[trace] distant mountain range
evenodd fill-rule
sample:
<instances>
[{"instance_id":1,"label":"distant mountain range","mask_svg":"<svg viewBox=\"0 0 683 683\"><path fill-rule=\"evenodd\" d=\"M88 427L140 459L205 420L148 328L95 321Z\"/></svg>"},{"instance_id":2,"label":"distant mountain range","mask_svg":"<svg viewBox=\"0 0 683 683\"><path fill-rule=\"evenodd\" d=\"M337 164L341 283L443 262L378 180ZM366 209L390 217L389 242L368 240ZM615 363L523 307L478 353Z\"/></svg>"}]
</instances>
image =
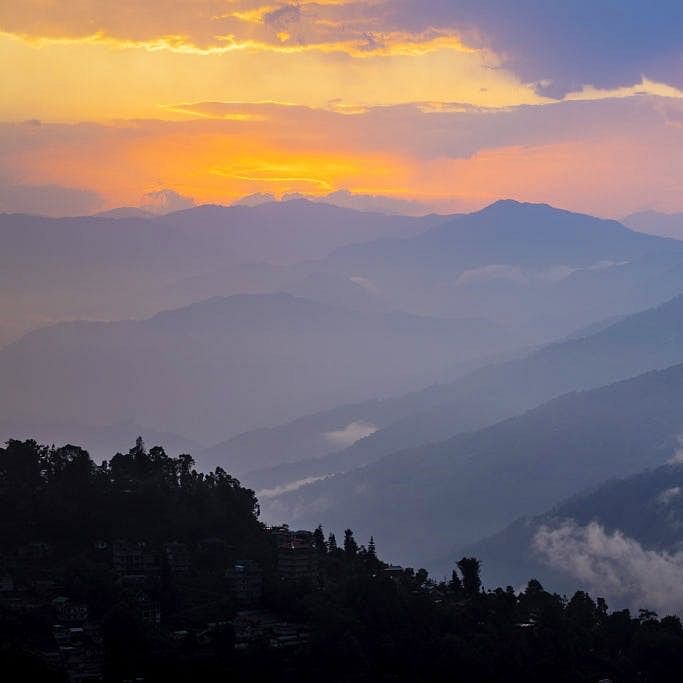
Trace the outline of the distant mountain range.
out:
<instances>
[{"instance_id":1,"label":"distant mountain range","mask_svg":"<svg viewBox=\"0 0 683 683\"><path fill-rule=\"evenodd\" d=\"M93 217L98 218L126 219L135 218L151 218L155 215L143 209L136 207L126 206L124 207L119 207L93 214Z\"/></svg>"},{"instance_id":2,"label":"distant mountain range","mask_svg":"<svg viewBox=\"0 0 683 683\"><path fill-rule=\"evenodd\" d=\"M584 330L579 337L549 345L517 359L495 363L463 375L451 383L443 383L405 396L344 406L298 419L282 426L241 435L205 451L200 457L209 467L218 464L236 472L255 488L271 488L310 478L342 472L367 464L396 451L446 439L456 434L477 429L522 412L569 391L594 388L650 370L663 368L683 362L683 295L662 305L594 329ZM351 444L329 437L345 430L349 437L358 434L358 440ZM353 425L366 425L366 431L354 431Z\"/></svg>"},{"instance_id":3,"label":"distant mountain range","mask_svg":"<svg viewBox=\"0 0 683 683\"><path fill-rule=\"evenodd\" d=\"M683 240L683 213L674 213L670 214L653 211L644 211L632 214L622 219L622 223L632 229L641 232L681 240Z\"/></svg>"},{"instance_id":4,"label":"distant mountain range","mask_svg":"<svg viewBox=\"0 0 683 683\"><path fill-rule=\"evenodd\" d=\"M0 346L25 332L55 322L78 319L109 320L148 316L160 310L182 306L214 296L281 291L352 309L382 311L399 310L420 315L460 318L487 318L514 329L530 344L560 338L585 325L655 305L683 291L683 243L631 231L620 224L539 205L502 201L475 213L452 216L430 215L420 218L364 212L300 199L249 206L201 206L157 217L124 207L99 217L52 219L21 215L0 215Z\"/></svg>"},{"instance_id":5,"label":"distant mountain range","mask_svg":"<svg viewBox=\"0 0 683 683\"><path fill-rule=\"evenodd\" d=\"M414 235L445 219L435 216L416 218L365 213L304 200L295 200L252 207L201 206L161 216L152 216L138 209L124 208L89 217L56 219L16 214L0 214L0 346L28 330L59 321L86 318L105 320L150 315L164 308L185 305L210 296L281 289L288 280L296 281L309 273L283 272L282 266L323 257L337 247L388 235L403 237Z\"/></svg>"},{"instance_id":6,"label":"distant mountain range","mask_svg":"<svg viewBox=\"0 0 683 683\"><path fill-rule=\"evenodd\" d=\"M625 314L657 304L683 291L683 243L635 232L618 223L540 205L503 200L472 214L458 215L414 237L403 239L382 238L370 243L341 248L324 260L324 268L360 278L391 306L426 314L463 317L476 314L525 329L533 338L549 340L563 336L584 325L617 314Z\"/></svg>"},{"instance_id":7,"label":"distant mountain range","mask_svg":"<svg viewBox=\"0 0 683 683\"><path fill-rule=\"evenodd\" d=\"M0 412L5 422L104 425L129 419L157 431L167 431L209 443L252 427L280 422L320 407L328 407L369 396L403 392L455 374L459 363L498 349L508 342L502 328L482 320L444 320L399 313L362 313L282 294L215 298L138 321L65 323L39 330L0 350Z\"/></svg>"},{"instance_id":8,"label":"distant mountain range","mask_svg":"<svg viewBox=\"0 0 683 683\"><path fill-rule=\"evenodd\" d=\"M281 495L265 507L266 517L288 518L296 525L324 525L334 530L344 523L359 531L362 538L371 534L382 539L387 556L403 562L415 562L424 557L442 558L451 548L473 542L502 528L509 520L522 515L540 514L558 501L610 477L623 476L665 463L676 452L683 416L683 364L593 390L568 394L522 414L476 432L459 435L446 441L391 454L371 464Z\"/></svg>"}]
</instances>

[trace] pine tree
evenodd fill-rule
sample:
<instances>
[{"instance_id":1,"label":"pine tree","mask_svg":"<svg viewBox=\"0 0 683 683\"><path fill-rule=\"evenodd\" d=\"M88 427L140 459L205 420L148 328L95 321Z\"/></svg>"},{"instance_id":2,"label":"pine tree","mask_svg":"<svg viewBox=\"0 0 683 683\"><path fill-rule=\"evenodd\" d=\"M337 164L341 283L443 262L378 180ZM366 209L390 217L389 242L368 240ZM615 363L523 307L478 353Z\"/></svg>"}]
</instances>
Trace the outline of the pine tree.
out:
<instances>
[{"instance_id":1,"label":"pine tree","mask_svg":"<svg viewBox=\"0 0 683 683\"><path fill-rule=\"evenodd\" d=\"M327 551L327 547L325 541L323 530L320 524L313 533L313 539L315 547L318 552L324 553Z\"/></svg>"},{"instance_id":2,"label":"pine tree","mask_svg":"<svg viewBox=\"0 0 683 683\"><path fill-rule=\"evenodd\" d=\"M338 548L336 540L334 533L330 533L328 538L327 545L328 551L331 553L336 552Z\"/></svg>"},{"instance_id":3,"label":"pine tree","mask_svg":"<svg viewBox=\"0 0 683 683\"><path fill-rule=\"evenodd\" d=\"M462 582L455 568L452 572L451 581L449 582L449 586L454 592L459 593L461 592L463 587Z\"/></svg>"},{"instance_id":4,"label":"pine tree","mask_svg":"<svg viewBox=\"0 0 683 683\"><path fill-rule=\"evenodd\" d=\"M367 550L368 554L372 559L376 559L377 555L376 554L376 548L373 535L371 537L368 546Z\"/></svg>"},{"instance_id":5,"label":"pine tree","mask_svg":"<svg viewBox=\"0 0 683 683\"><path fill-rule=\"evenodd\" d=\"M466 594L472 596L479 594L481 592L480 561L475 558L463 558L456 563L461 572L463 577L463 587Z\"/></svg>"},{"instance_id":6,"label":"pine tree","mask_svg":"<svg viewBox=\"0 0 683 683\"><path fill-rule=\"evenodd\" d=\"M344 550L347 555L356 555L358 551L358 546L353 536L353 532L350 528L345 530L344 546Z\"/></svg>"}]
</instances>

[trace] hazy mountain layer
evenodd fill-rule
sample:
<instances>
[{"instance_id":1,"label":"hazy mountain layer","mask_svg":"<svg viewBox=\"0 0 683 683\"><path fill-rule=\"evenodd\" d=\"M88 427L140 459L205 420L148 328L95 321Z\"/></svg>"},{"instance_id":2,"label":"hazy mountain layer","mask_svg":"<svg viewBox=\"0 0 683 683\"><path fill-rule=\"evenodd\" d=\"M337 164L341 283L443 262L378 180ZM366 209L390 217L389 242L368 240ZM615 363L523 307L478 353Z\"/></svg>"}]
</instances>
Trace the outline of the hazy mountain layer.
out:
<instances>
[{"instance_id":1,"label":"hazy mountain layer","mask_svg":"<svg viewBox=\"0 0 683 683\"><path fill-rule=\"evenodd\" d=\"M320 523L335 529L344 523L368 536L372 534L382 538L389 556L402 561L414 561L419 557L443 557L448 550L491 534L517 516L539 514L563 498L613 476L624 476L668 461L677 446L683 417L683 364L598 389L565 395L526 413L473 433L460 435L446 441L392 454L368 466L303 487L296 492L283 495L266 507L266 515L292 519L295 524L310 525Z\"/></svg>"},{"instance_id":2,"label":"hazy mountain layer","mask_svg":"<svg viewBox=\"0 0 683 683\"><path fill-rule=\"evenodd\" d=\"M619 223L556 209L547 205L527 204L504 200L472 214L459 215L414 237L405 239L380 239L370 243L341 248L324 261L327 268L355 274L391 305L426 314L467 316L475 313L522 328L539 339L551 340L568 334L574 329L609 316L628 313L657 304L683 290L683 243L631 231Z\"/></svg>"},{"instance_id":3,"label":"hazy mountain layer","mask_svg":"<svg viewBox=\"0 0 683 683\"><path fill-rule=\"evenodd\" d=\"M682 240L683 238L683 213L674 213L670 214L653 211L644 211L632 214L622 219L623 224L635 230L646 233Z\"/></svg>"},{"instance_id":4,"label":"hazy mountain layer","mask_svg":"<svg viewBox=\"0 0 683 683\"><path fill-rule=\"evenodd\" d=\"M569 590L600 588L618 592L609 574L623 583L624 592L630 590L629 581L644 585L663 578L661 574L681 574L683 563L683 468L679 461L620 480L610 481L589 492L577 496L536 517L519 519L497 534L463 550L482 558L486 580L492 583L505 574L512 583L521 583L533 575L555 589ZM560 551L563 546L576 557L568 558Z\"/></svg>"},{"instance_id":5,"label":"hazy mountain layer","mask_svg":"<svg viewBox=\"0 0 683 683\"><path fill-rule=\"evenodd\" d=\"M0 351L0 412L6 422L106 425L128 419L160 431L170 431L198 441L216 441L249 428L281 422L300 414L373 395L404 392L452 374L460 363L510 342L498 327L481 320L439 320L398 313L377 314L356 312L282 294L220 297L138 321L65 323L33 332Z\"/></svg>"},{"instance_id":6,"label":"hazy mountain layer","mask_svg":"<svg viewBox=\"0 0 683 683\"><path fill-rule=\"evenodd\" d=\"M158 217L125 210L110 212L102 216L56 219L16 214L0 214L0 345L30 329L58 321L78 318L111 319L149 315L163 308L184 305L209 296L277 289L288 279L299 279L295 272L283 274L282 266L310 259L321 258L337 247L386 235L405 236L419 233L445 218L432 216L421 219L368 213L300 200L249 207L202 206ZM249 265L269 262L282 267Z\"/></svg>"},{"instance_id":7,"label":"hazy mountain layer","mask_svg":"<svg viewBox=\"0 0 683 683\"><path fill-rule=\"evenodd\" d=\"M301 418L277 428L242 435L208 450L202 456L211 465L222 464L247 477L251 486L269 488L304 479L344 471L371 462L397 450L446 439L458 433L477 429L528 409L571 390L594 388L650 370L665 368L683 361L683 295L663 305L622 319L597 331L585 330L585 336L550 345L525 357L476 370L448 384L442 384L401 397L346 406Z\"/></svg>"}]
</instances>

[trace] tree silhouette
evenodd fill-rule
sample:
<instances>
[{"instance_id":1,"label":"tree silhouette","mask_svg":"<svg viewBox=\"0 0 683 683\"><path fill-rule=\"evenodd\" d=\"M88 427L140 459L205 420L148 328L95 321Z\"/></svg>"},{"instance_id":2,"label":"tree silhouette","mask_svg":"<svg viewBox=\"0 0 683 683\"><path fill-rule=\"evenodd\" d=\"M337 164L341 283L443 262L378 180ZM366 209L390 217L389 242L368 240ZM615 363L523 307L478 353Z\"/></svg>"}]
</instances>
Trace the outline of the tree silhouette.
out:
<instances>
[{"instance_id":1,"label":"tree silhouette","mask_svg":"<svg viewBox=\"0 0 683 683\"><path fill-rule=\"evenodd\" d=\"M323 553L327 552L327 547L325 541L323 530L321 524L313 531L313 540L317 551Z\"/></svg>"},{"instance_id":2,"label":"tree silhouette","mask_svg":"<svg viewBox=\"0 0 683 683\"><path fill-rule=\"evenodd\" d=\"M375 537L371 536L370 539L367 550L368 555L371 559L375 559L377 558L376 549L374 538Z\"/></svg>"},{"instance_id":3,"label":"tree silhouette","mask_svg":"<svg viewBox=\"0 0 683 683\"><path fill-rule=\"evenodd\" d=\"M464 557L457 562L457 566L460 570L462 574L462 581L464 592L469 596L478 595L481 591L481 582L480 573L481 565L479 560L475 558L468 558Z\"/></svg>"},{"instance_id":4,"label":"tree silhouette","mask_svg":"<svg viewBox=\"0 0 683 683\"><path fill-rule=\"evenodd\" d=\"M354 538L352 529L345 529L344 546L344 550L347 555L356 555L358 551L358 546Z\"/></svg>"}]
</instances>

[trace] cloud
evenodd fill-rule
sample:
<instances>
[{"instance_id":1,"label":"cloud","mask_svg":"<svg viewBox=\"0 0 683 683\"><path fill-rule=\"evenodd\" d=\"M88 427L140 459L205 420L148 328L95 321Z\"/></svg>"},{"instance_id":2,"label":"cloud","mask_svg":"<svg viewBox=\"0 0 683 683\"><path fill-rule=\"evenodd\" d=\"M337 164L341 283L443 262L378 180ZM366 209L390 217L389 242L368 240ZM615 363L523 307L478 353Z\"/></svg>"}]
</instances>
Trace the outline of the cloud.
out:
<instances>
[{"instance_id":1,"label":"cloud","mask_svg":"<svg viewBox=\"0 0 683 683\"><path fill-rule=\"evenodd\" d=\"M146 193L143 197L140 207L153 213L164 214L191 208L195 205L195 200L191 197L182 195L171 189L166 188Z\"/></svg>"},{"instance_id":2,"label":"cloud","mask_svg":"<svg viewBox=\"0 0 683 683\"><path fill-rule=\"evenodd\" d=\"M456 284L459 286L464 286L473 285L495 281L506 281L520 284L528 282L529 276L524 270L517 266L501 264L492 264L485 266L464 271L457 277Z\"/></svg>"},{"instance_id":3,"label":"cloud","mask_svg":"<svg viewBox=\"0 0 683 683\"><path fill-rule=\"evenodd\" d=\"M389 210L420 205L442 213L472 210L503 197L546 203L604 216L622 216L654 203L663 211L683 211L683 127L669 125L661 110L672 98L642 96L498 109L434 103L373 107L351 114L309 107L264 103L182 104L198 117L181 121L140 120L107 124L0 124L0 175L12 184L85 186L105 196L109 206L138 204L141 187L180 187L199 202L225 203L255 192L280 196L294 191L321 198L333 192L332 200L342 205Z\"/></svg>"},{"instance_id":4,"label":"cloud","mask_svg":"<svg viewBox=\"0 0 683 683\"><path fill-rule=\"evenodd\" d=\"M267 25L273 26L279 30L290 28L293 23L297 23L301 20L302 12L300 5L290 4L286 4L268 12L263 15L263 22Z\"/></svg>"},{"instance_id":5,"label":"cloud","mask_svg":"<svg viewBox=\"0 0 683 683\"><path fill-rule=\"evenodd\" d=\"M421 202L382 195L355 193L345 189L341 189L324 196L318 200L338 206L362 211L383 213L393 215L409 215L418 216L428 214L433 208Z\"/></svg>"},{"instance_id":6,"label":"cloud","mask_svg":"<svg viewBox=\"0 0 683 683\"><path fill-rule=\"evenodd\" d=\"M373 294L379 294L379 290L375 283L370 279L366 277L358 275L352 275L354 276L349 276L349 280L355 284L372 293Z\"/></svg>"},{"instance_id":7,"label":"cloud","mask_svg":"<svg viewBox=\"0 0 683 683\"><path fill-rule=\"evenodd\" d=\"M677 449L672 457L668 462L668 464L683 464L683 436L679 435L677 438L680 448Z\"/></svg>"},{"instance_id":8,"label":"cloud","mask_svg":"<svg viewBox=\"0 0 683 683\"><path fill-rule=\"evenodd\" d=\"M403 198L384 195L357 193L352 192L347 189L341 189L324 195L314 195L303 193L286 193L282 195L281 200L304 199L311 201L330 204L344 208L348 208L360 211L380 213L391 215L423 216L433 211L435 207L418 201Z\"/></svg>"},{"instance_id":9,"label":"cloud","mask_svg":"<svg viewBox=\"0 0 683 683\"><path fill-rule=\"evenodd\" d=\"M269 489L263 489L256 492L256 495L259 500L263 500L277 497L282 494L294 491L304 486L326 478L326 476L314 476L291 482Z\"/></svg>"},{"instance_id":10,"label":"cloud","mask_svg":"<svg viewBox=\"0 0 683 683\"><path fill-rule=\"evenodd\" d=\"M536 84L538 92L557 98L588 85L609 89L639 83L642 77L683 88L683 5L677 0L663 0L655 4L645 0L630 0L626 2L609 2L601 0L573 0L569 2L548 2L544 0L519 0L513 3L496 0L398 0L392 6L394 22L418 30L427 25L452 26L461 32L465 41L476 46L486 46L503 57L503 64L520 76L523 81Z\"/></svg>"},{"instance_id":11,"label":"cloud","mask_svg":"<svg viewBox=\"0 0 683 683\"><path fill-rule=\"evenodd\" d=\"M526 284L539 281L544 282L561 282L575 273L583 270L588 271L602 271L624 265L628 262L618 262L606 260L584 267L577 267L566 264L558 264L539 269L531 269L509 264L492 264L463 271L456 280L457 286L468 286L497 281L521 284Z\"/></svg>"},{"instance_id":12,"label":"cloud","mask_svg":"<svg viewBox=\"0 0 683 683\"><path fill-rule=\"evenodd\" d=\"M371 423L363 421L353 421L341 429L327 432L325 434L325 438L336 447L343 448L350 446L359 440L369 436L377 431L377 427Z\"/></svg>"},{"instance_id":13,"label":"cloud","mask_svg":"<svg viewBox=\"0 0 683 683\"><path fill-rule=\"evenodd\" d=\"M543 560L556 569L570 575L590 591L634 608L649 608L663 614L674 612L683 615L683 551L672 554L644 549L641 544L617 530L612 533L607 532L600 524L593 522L586 526L580 526L569 520L557 528L541 527L534 537L532 543L533 547Z\"/></svg>"},{"instance_id":14,"label":"cloud","mask_svg":"<svg viewBox=\"0 0 683 683\"><path fill-rule=\"evenodd\" d=\"M254 207L263 204L277 201L277 197L271 193L263 193L260 192L247 195L233 202L233 206L249 206Z\"/></svg>"},{"instance_id":15,"label":"cloud","mask_svg":"<svg viewBox=\"0 0 683 683\"><path fill-rule=\"evenodd\" d=\"M381 3L370 0L342 0L268 4L260 0L233 0L227 8L224 0L197 0L180 4L175 0L149 0L143 4L135 0L120 0L114 5L104 2L94 4L89 0L71 0L66 5L48 0L25 0L17 6L0 6L0 30L38 45L53 44L97 43L127 48L142 47L149 50L165 50L188 54L226 54L236 50L289 52L308 50L344 53L363 58L365 53L404 54L444 48L474 51L464 46L453 31L430 26L417 33L397 24L391 26L385 23L386 12ZM382 40L372 38L375 30L381 31Z\"/></svg>"},{"instance_id":16,"label":"cloud","mask_svg":"<svg viewBox=\"0 0 683 683\"><path fill-rule=\"evenodd\" d=\"M102 207L104 203L103 196L91 190L63 186L55 184L37 185L30 185L14 184L0 181L0 212L11 213L27 213L55 217L87 215L93 213Z\"/></svg>"},{"instance_id":17,"label":"cloud","mask_svg":"<svg viewBox=\"0 0 683 683\"><path fill-rule=\"evenodd\" d=\"M658 502L664 505L668 504L679 497L681 493L681 486L676 486L667 489L661 492L657 498Z\"/></svg>"},{"instance_id":18,"label":"cloud","mask_svg":"<svg viewBox=\"0 0 683 683\"><path fill-rule=\"evenodd\" d=\"M672 126L683 127L683 103L680 101L667 101L662 104L661 109L667 123Z\"/></svg>"},{"instance_id":19,"label":"cloud","mask_svg":"<svg viewBox=\"0 0 683 683\"><path fill-rule=\"evenodd\" d=\"M622 131L634 136L646 129L665 131L669 109L679 107L683 100L653 96L617 97L601 100L583 100L499 108L473 106L457 102L416 102L391 106L367 107L353 114L342 113L337 104L330 110L272 104L224 103L188 103L176 105L186 111L217 119L236 114L262 117L262 128L277 123L283 136L295 130L300 135L303 127L309 137L323 131L340 147L352 140L368 149L399 150L408 152L422 159L451 158L468 158L484 150L506 147L538 145L586 140L597 141L611 137ZM672 138L680 135L677 131L667 131Z\"/></svg>"},{"instance_id":20,"label":"cloud","mask_svg":"<svg viewBox=\"0 0 683 683\"><path fill-rule=\"evenodd\" d=\"M419 54L426 49L476 50L485 56L490 69L506 68L544 95L556 97L591 86L603 90L638 84L642 77L683 88L683 4L676 0L614 2L606 0L572 0L566 3L543 0L407 0L334 0L268 3L263 0L201 0L179 3L175 0L120 0L116 2L25 0L0 5L0 26L4 32L33 41L97 41L126 46L140 45L146 49L227 54L235 50L301 50L310 48L360 57L378 54Z\"/></svg>"}]
</instances>

